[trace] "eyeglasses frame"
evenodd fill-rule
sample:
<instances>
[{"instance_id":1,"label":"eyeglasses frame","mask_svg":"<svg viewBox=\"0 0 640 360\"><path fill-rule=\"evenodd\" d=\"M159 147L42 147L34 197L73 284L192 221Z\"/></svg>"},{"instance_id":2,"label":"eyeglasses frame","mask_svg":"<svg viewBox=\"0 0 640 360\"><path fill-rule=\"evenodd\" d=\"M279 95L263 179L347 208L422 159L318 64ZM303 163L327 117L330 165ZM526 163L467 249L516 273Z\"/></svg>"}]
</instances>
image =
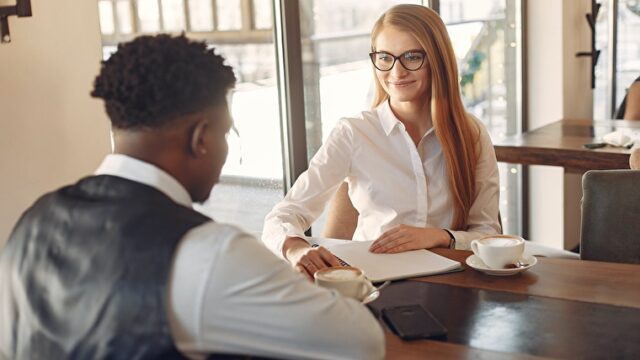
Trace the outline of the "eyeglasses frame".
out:
<instances>
[{"instance_id":1,"label":"eyeglasses frame","mask_svg":"<svg viewBox=\"0 0 640 360\"><path fill-rule=\"evenodd\" d=\"M385 72L387 71L391 71L395 65L396 61L399 61L403 68L409 71L416 71L420 70L423 66L426 58L426 52L423 50L408 50L397 56L385 51L374 51L369 53L370 59L373 65L377 70ZM402 61L402 57L408 53L419 53L423 55L423 59L419 66L415 69L409 69ZM393 62L390 68L386 70L381 69L377 67L374 58L374 56L381 53L386 54L394 58Z\"/></svg>"}]
</instances>

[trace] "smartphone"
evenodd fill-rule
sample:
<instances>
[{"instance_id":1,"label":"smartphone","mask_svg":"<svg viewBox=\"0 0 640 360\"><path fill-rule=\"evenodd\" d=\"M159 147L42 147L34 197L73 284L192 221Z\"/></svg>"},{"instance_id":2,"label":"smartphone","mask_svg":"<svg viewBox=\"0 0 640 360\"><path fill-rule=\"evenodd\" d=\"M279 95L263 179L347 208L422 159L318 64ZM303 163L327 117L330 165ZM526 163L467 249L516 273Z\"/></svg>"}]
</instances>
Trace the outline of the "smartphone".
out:
<instances>
[{"instance_id":1,"label":"smartphone","mask_svg":"<svg viewBox=\"0 0 640 360\"><path fill-rule=\"evenodd\" d=\"M588 149L595 149L604 147L608 144L604 143L587 143L589 144L585 144L582 146Z\"/></svg>"},{"instance_id":2,"label":"smartphone","mask_svg":"<svg viewBox=\"0 0 640 360\"><path fill-rule=\"evenodd\" d=\"M382 317L385 322L394 333L404 340L425 339L442 339L446 338L447 332L446 328L427 310L417 304L407 305L383 308L381 311Z\"/></svg>"}]
</instances>

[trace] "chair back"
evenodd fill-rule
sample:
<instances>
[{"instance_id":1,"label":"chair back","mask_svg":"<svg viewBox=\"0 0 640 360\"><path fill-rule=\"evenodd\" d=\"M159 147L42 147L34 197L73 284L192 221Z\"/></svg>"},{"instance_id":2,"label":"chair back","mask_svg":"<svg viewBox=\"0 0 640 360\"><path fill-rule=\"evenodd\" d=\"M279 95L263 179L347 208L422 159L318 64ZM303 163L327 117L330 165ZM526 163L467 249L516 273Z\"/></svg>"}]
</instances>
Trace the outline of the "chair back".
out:
<instances>
[{"instance_id":1,"label":"chair back","mask_svg":"<svg viewBox=\"0 0 640 360\"><path fill-rule=\"evenodd\" d=\"M326 238L342 239L347 240L352 240L357 224L359 214L353 205L348 194L348 183L343 182L329 202L327 217L322 236Z\"/></svg>"},{"instance_id":2,"label":"chair back","mask_svg":"<svg viewBox=\"0 0 640 360\"><path fill-rule=\"evenodd\" d=\"M580 249L580 259L624 263L640 264L640 170L593 170L585 173L582 180L583 192Z\"/></svg>"}]
</instances>

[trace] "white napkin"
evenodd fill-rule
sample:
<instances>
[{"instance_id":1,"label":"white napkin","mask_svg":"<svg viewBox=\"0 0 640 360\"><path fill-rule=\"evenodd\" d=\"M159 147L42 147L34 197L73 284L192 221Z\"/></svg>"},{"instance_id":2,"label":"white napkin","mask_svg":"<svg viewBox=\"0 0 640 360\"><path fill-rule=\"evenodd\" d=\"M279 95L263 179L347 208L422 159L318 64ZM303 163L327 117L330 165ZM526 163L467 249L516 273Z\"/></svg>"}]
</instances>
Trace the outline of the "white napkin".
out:
<instances>
[{"instance_id":1,"label":"white napkin","mask_svg":"<svg viewBox=\"0 0 640 360\"><path fill-rule=\"evenodd\" d=\"M634 143L635 138L628 135L624 134L620 131L613 131L613 132L606 134L602 137L603 141L609 145L619 147L627 147Z\"/></svg>"}]
</instances>

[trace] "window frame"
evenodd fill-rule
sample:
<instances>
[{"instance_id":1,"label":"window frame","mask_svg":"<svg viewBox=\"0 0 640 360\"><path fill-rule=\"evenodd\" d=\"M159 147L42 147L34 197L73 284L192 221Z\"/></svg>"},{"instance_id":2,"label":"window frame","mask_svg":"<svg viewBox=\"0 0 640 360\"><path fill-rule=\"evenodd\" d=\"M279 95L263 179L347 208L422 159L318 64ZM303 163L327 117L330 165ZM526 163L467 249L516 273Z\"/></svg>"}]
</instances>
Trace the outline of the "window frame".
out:
<instances>
[{"instance_id":1,"label":"window frame","mask_svg":"<svg viewBox=\"0 0 640 360\"><path fill-rule=\"evenodd\" d=\"M210 31L192 31L190 17L189 4L189 0L181 0L183 4L185 24L185 28L184 33L189 37L196 40L212 42L218 44L233 44L238 43L238 39L242 39L243 42L248 42L260 44L268 43L272 42L273 36L273 28L263 29L256 29L255 24L255 13L253 0L240 0L242 16L241 27L239 30L218 30L218 19L217 0L211 0L212 4L212 9L213 29ZM119 43L133 40L135 37L146 34L154 34L158 32L146 32L141 30L137 7L138 0L99 0L99 2L111 3L114 28L114 34L102 34L102 46L115 46ZM130 8L132 32L128 34L121 31L121 25L118 18L116 2L128 2ZM159 32L164 32L178 34L182 32L168 32L164 30L162 6L162 0L156 0L158 5L159 13Z\"/></svg>"}]
</instances>

